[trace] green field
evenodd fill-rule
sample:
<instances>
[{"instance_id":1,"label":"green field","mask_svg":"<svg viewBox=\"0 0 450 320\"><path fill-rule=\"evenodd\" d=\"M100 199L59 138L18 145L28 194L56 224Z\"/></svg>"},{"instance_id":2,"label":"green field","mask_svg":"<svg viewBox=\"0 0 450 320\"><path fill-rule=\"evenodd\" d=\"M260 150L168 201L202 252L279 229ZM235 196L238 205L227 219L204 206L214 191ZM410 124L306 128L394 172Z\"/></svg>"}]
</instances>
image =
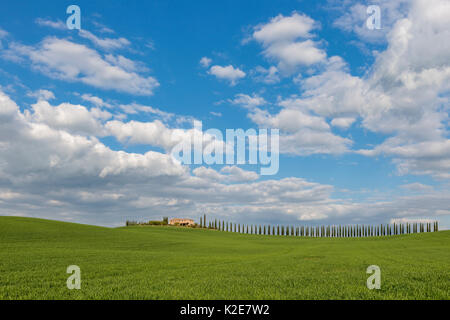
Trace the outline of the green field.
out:
<instances>
[{"instance_id":1,"label":"green field","mask_svg":"<svg viewBox=\"0 0 450 320\"><path fill-rule=\"evenodd\" d=\"M340 238L336 239L249 235L206 230L170 227L133 227L113 229L28 218L0 217L0 299L450 299L450 231L385 237L352 239ZM66 286L67 275L66 268L70 265L78 265L81 269L82 285L81 290L68 290ZM368 290L366 286L366 268L370 265L378 265L381 269L381 290Z\"/></svg>"}]
</instances>

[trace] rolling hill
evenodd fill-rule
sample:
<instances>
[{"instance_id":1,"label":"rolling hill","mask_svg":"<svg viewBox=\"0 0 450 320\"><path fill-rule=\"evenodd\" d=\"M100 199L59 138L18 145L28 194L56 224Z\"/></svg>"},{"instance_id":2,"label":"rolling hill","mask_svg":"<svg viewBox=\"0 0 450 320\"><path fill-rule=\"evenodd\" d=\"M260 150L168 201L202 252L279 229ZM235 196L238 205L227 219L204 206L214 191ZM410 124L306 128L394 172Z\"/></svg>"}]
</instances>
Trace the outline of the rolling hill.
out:
<instances>
[{"instance_id":1,"label":"rolling hill","mask_svg":"<svg viewBox=\"0 0 450 320\"><path fill-rule=\"evenodd\" d=\"M0 217L0 299L450 299L450 231L383 237L349 239L345 238L314 238L248 235L207 230L170 227L138 227L106 228L30 218ZM370 265L378 265L381 269L381 290L369 290L366 286L366 268ZM81 267L81 290L70 290L65 286L68 275L65 270L70 264Z\"/></svg>"}]
</instances>

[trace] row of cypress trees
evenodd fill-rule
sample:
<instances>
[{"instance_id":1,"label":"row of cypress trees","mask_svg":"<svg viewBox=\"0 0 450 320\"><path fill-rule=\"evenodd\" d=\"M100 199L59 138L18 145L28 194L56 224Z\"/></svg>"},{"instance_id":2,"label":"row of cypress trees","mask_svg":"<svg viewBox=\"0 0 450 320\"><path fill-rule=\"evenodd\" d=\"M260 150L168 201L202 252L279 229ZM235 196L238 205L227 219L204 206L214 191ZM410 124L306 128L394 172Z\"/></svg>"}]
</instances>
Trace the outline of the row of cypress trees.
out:
<instances>
[{"instance_id":1,"label":"row of cypress trees","mask_svg":"<svg viewBox=\"0 0 450 320\"><path fill-rule=\"evenodd\" d=\"M432 232L438 231L438 222L424 223L382 224L378 226L366 225L352 225L312 226L288 226L252 225L248 225L222 221L217 220L206 222L206 214L200 220L200 227L218 230L228 232L233 232L249 234L268 235L295 236L318 237L363 237L384 236L415 233Z\"/></svg>"}]
</instances>

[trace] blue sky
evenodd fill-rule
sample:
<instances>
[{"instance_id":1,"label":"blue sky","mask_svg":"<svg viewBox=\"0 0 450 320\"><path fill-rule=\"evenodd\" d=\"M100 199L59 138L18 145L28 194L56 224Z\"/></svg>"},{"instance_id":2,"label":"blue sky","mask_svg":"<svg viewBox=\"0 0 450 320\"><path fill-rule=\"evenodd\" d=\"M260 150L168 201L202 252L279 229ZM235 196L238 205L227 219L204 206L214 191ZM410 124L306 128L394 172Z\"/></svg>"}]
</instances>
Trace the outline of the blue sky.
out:
<instances>
[{"instance_id":1,"label":"blue sky","mask_svg":"<svg viewBox=\"0 0 450 320\"><path fill-rule=\"evenodd\" d=\"M450 8L446 1L329 1L73 1L18 1L3 3L0 12L0 106L3 110L0 135L0 214L32 216L111 226L119 225L127 219L145 220L164 216L197 218L206 212L211 217L244 223L339 224L439 220L444 228L450 226L450 159L449 120L450 46L444 44L449 35ZM274 176L261 176L257 165L181 165L171 161L169 136L189 137L195 121L201 121L204 129L271 128L280 130L280 171ZM81 7L81 30L68 30L66 9L71 3ZM367 7L371 3L380 7L381 29L370 30L366 25Z\"/></svg>"}]
</instances>

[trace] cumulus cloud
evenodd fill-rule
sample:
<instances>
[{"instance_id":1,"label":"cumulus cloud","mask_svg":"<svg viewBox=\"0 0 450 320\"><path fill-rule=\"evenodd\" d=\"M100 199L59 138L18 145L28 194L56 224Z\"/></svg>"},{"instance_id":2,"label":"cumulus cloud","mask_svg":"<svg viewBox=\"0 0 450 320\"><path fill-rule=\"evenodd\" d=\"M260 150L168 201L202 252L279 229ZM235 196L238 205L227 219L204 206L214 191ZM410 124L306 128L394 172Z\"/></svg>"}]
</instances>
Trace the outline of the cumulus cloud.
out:
<instances>
[{"instance_id":1,"label":"cumulus cloud","mask_svg":"<svg viewBox=\"0 0 450 320\"><path fill-rule=\"evenodd\" d=\"M396 22L406 16L411 2L410 0L378 0L376 1L365 1L356 3L352 2L333 1L337 9L343 13L333 22L334 26L346 31L355 33L362 42L379 43L386 41L386 36ZM366 25L366 21L368 18L367 9L369 5L378 5L380 8L381 24L381 28L370 30Z\"/></svg>"},{"instance_id":2,"label":"cumulus cloud","mask_svg":"<svg viewBox=\"0 0 450 320\"><path fill-rule=\"evenodd\" d=\"M16 43L11 43L8 50L9 55L16 55L28 59L31 63L34 69L39 71L50 77L67 81L81 82L88 85L103 89L108 89L140 95L152 95L154 89L160 85L155 78L142 76L135 72L128 71L121 66L112 64L106 60L97 52L83 45L72 42L68 40L50 37L45 39L39 44L35 46L27 46Z\"/></svg>"},{"instance_id":3,"label":"cumulus cloud","mask_svg":"<svg viewBox=\"0 0 450 320\"><path fill-rule=\"evenodd\" d=\"M73 134L78 134L100 136L104 136L101 121L111 118L111 113L96 108L89 110L85 107L80 105L73 105L68 103L64 103L57 106L50 105L47 101L41 100L32 105L32 112L25 110L25 116L30 122L46 124L49 127L55 129L61 129Z\"/></svg>"},{"instance_id":4,"label":"cumulus cloud","mask_svg":"<svg viewBox=\"0 0 450 320\"><path fill-rule=\"evenodd\" d=\"M41 101L33 105L34 113L21 113L16 104L1 92L0 101L2 105L1 122L2 160L1 179L18 183L22 182L45 181L51 184L53 179L60 178L58 183L67 178L79 179L85 177L87 180L130 173L151 177L159 175L172 174L176 175L184 173L184 169L172 162L171 157L153 152L149 152L143 155L139 154L131 154L121 151L112 151L93 137L87 137L90 121L96 116L82 107L65 104L55 107L50 106L47 102ZM7 139L12 134L15 138L16 143L10 144ZM52 170L52 175L40 174L40 170ZM31 153L33 157L23 156Z\"/></svg>"},{"instance_id":5,"label":"cumulus cloud","mask_svg":"<svg viewBox=\"0 0 450 320\"><path fill-rule=\"evenodd\" d=\"M248 109L253 109L260 106L267 104L267 101L262 97L257 94L254 94L250 95L239 93L241 94L236 94L234 98L228 100L230 103L241 106Z\"/></svg>"},{"instance_id":6,"label":"cumulus cloud","mask_svg":"<svg viewBox=\"0 0 450 320\"><path fill-rule=\"evenodd\" d=\"M236 85L237 81L245 77L246 75L247 74L238 68L234 68L232 65L224 66L226 67L215 65L209 69L208 73L215 76L215 77L219 79L223 79L229 81L232 86Z\"/></svg>"},{"instance_id":7,"label":"cumulus cloud","mask_svg":"<svg viewBox=\"0 0 450 320\"><path fill-rule=\"evenodd\" d=\"M241 106L249 110L248 116L250 120L261 128L271 128L280 130L280 153L305 156L313 154L341 154L349 151L353 142L350 139L341 137L332 133L330 126L326 121L324 117L317 116L306 110L301 110L291 106L284 101L280 101L283 108L276 114L273 114L259 107L268 104L263 98L257 95L250 96L243 94L237 94L230 102Z\"/></svg>"},{"instance_id":8,"label":"cumulus cloud","mask_svg":"<svg viewBox=\"0 0 450 320\"><path fill-rule=\"evenodd\" d=\"M254 40L260 42L264 48L264 54L267 58L278 62L278 68L287 73L292 73L294 69L300 66L307 66L322 62L326 60L326 54L323 50L319 48L319 43L312 40L313 36L312 31L317 27L317 23L308 16L299 14L295 12L290 16L279 15L271 19L270 22L256 26L252 36Z\"/></svg>"},{"instance_id":9,"label":"cumulus cloud","mask_svg":"<svg viewBox=\"0 0 450 320\"><path fill-rule=\"evenodd\" d=\"M417 0L410 2L406 16L394 22L386 35L387 49L377 54L375 62L368 73L361 77L352 75L346 63L341 57L335 56L329 57L322 65L321 71L310 76L295 78L302 94L279 100L279 105L286 109L331 120L331 125L346 130L354 123L358 123L364 129L386 136L385 141L374 147L356 150L357 153L369 156L385 155L393 159L399 174L412 174L429 175L439 179L448 179L450 166L449 141L448 137L450 80L450 47L447 40L449 36L450 6L448 1L438 0L428 1ZM273 116L261 111L250 115L255 121L283 122L279 116ZM339 139L341 146L349 145L344 140Z\"/></svg>"},{"instance_id":10,"label":"cumulus cloud","mask_svg":"<svg viewBox=\"0 0 450 320\"><path fill-rule=\"evenodd\" d=\"M66 104L51 106L41 100L28 112L21 112L17 104L0 90L0 199L1 215L22 215L106 225L121 225L127 218L140 220L160 218L167 215L197 218L204 213L211 216L236 222L281 223L292 224L337 223L385 223L391 219L428 219L445 216L450 204L448 189L398 197L388 196L389 200L354 202L333 197L334 187L293 177L276 180L258 180L257 173L234 166L226 166L217 171L206 167L195 168L191 176L188 168L180 165L167 154L151 151L141 154L110 150L80 124L95 118L95 114L79 106ZM155 137L144 136L151 130L146 128L142 132L143 136L139 139L139 131L129 132L133 139L159 143L164 140L164 135L168 128L153 122ZM120 124L116 121L108 121L103 126L108 129L108 124ZM131 127L117 131L126 133ZM323 126L313 121L311 126Z\"/></svg>"},{"instance_id":11,"label":"cumulus cloud","mask_svg":"<svg viewBox=\"0 0 450 320\"><path fill-rule=\"evenodd\" d=\"M282 223L385 223L389 221L411 221L448 217L450 204L448 187L437 188L413 182L400 187L400 193L355 200L337 198L334 186L309 181L296 177L260 180L256 173L234 166L217 169L203 167L192 170L177 163L167 153L151 151L141 154L112 150L101 142L101 137L114 136L121 143L143 144L168 150L173 144L174 135L180 141L195 134L195 129L178 129L158 120L147 122L110 120L110 105L124 112L146 112L164 117L164 111L136 103L118 105L91 95L80 96L96 107L89 109L80 105L65 103L54 106L47 101L52 98L49 94L34 94L38 101L25 111L0 90L0 214L23 215L72 220L80 222L115 225L127 219L159 218L164 215L199 217L203 213L235 222ZM261 73L275 77L282 66L310 66L320 63L316 73L296 78L300 94L278 99L280 109L274 112L263 109L266 101L258 95L237 95L228 102L246 107L250 119L260 127L281 127L280 145L282 152L300 155L327 153L337 154L349 152L352 140L332 132L333 126L345 131L356 123L364 129L387 137L381 144L360 149L355 152L372 157L386 155L392 158L401 174L424 174L441 179L450 179L450 148L448 136L449 89L450 84L449 10L448 0L423 1L415 0L411 4L408 14L395 22L386 34L387 49L377 54L375 64L364 77L353 76L342 58L326 56L314 39L315 22L311 18L295 13L288 17L279 16L254 30L254 40L262 44L265 56L277 64ZM34 68L54 78L85 83L100 88L139 94L150 94L157 85L138 73L140 67L124 57L113 55L104 56L89 48L66 40L48 38L36 46L9 45L9 54L31 62ZM222 78L235 85L239 79L223 75L240 69L221 67ZM318 50L298 52L300 45Z\"/></svg>"}]
</instances>

